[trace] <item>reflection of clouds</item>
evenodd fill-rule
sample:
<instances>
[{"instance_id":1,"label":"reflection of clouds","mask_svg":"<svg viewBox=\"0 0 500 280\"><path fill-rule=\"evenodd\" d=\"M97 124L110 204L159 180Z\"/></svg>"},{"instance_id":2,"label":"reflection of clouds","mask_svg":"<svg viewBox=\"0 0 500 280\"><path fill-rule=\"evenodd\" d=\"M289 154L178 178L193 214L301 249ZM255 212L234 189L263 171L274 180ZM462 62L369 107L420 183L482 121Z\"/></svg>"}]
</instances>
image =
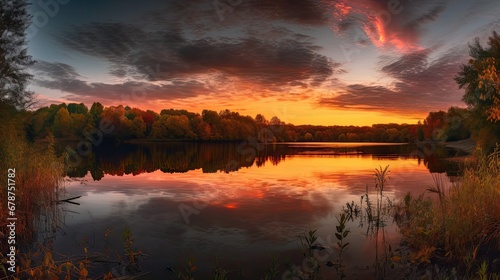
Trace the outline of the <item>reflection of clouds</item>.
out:
<instances>
[{"instance_id":1,"label":"reflection of clouds","mask_svg":"<svg viewBox=\"0 0 500 280\"><path fill-rule=\"evenodd\" d=\"M105 232L108 227L112 228L116 239L126 225L131 228L136 240L136 245L153 258L160 258L166 262L171 261L174 256L190 252L188 256L197 256L202 252L210 252L218 250L220 258L232 251L237 252L241 258L241 252L248 251L248 246L252 246L252 252L245 256L245 261L256 263L264 256L269 256L269 251L278 252L283 250L282 245L292 243L304 232L304 225L310 223L315 224L317 220L332 211L331 201L320 192L313 189L290 188L290 193L281 182L277 182L276 189L273 183L263 184L263 189L243 191L246 182L240 183L235 182L226 188L236 188L220 196L212 185L189 183L184 183L182 189L176 189L177 184L171 184L167 190L152 189L149 197L141 191L137 192L133 189L125 188L119 193L115 192L115 186L106 187L106 179L95 183L102 184L103 188L95 188L80 199L81 207L87 208L95 214L68 221L74 232L74 240L79 240L86 235L99 235ZM181 203L193 207L193 202L198 199L204 199L209 204L198 213L190 216L190 224L186 225L178 207ZM58 239L59 248L70 248L76 246L71 241ZM95 197L109 198L106 209L96 207L100 202ZM236 204L236 208L230 209L225 206L230 203ZM119 242L115 242L115 247L119 249ZM259 188L258 183L254 187Z\"/></svg>"},{"instance_id":2,"label":"reflection of clouds","mask_svg":"<svg viewBox=\"0 0 500 280\"><path fill-rule=\"evenodd\" d=\"M186 257L196 257L199 263L212 264L214 258L229 259L228 263L236 267L249 263L253 264L264 263L263 256L269 256L273 253L300 256L301 247L298 238L308 230L318 228L318 232L324 239L333 233L336 217L344 204L353 200L357 204L367 185L371 196L375 192L373 175L376 167L390 165L390 178L384 192L390 198L403 196L407 191L422 192L433 180L425 166L414 159L376 157L330 156L301 156L295 155L276 165L246 168L233 173L204 173L200 170L171 174L158 171L136 175L107 176L100 181L90 181L86 186L73 181L67 189L68 193L84 195L78 201L80 206L69 205L67 209L83 213L68 215L66 220L71 232L72 239L57 238L57 248L76 248L76 240L81 240L83 236L97 236L96 249L100 246L99 236L108 228L112 228L114 248L121 248L121 234L126 226L132 229L137 246L150 256L146 265L155 275L162 275L161 267L181 260ZM357 223L352 223L352 258L360 252L370 250L365 235L366 228L359 228ZM186 205L200 212L189 216L190 223L186 224L178 205Z\"/></svg>"}]
</instances>

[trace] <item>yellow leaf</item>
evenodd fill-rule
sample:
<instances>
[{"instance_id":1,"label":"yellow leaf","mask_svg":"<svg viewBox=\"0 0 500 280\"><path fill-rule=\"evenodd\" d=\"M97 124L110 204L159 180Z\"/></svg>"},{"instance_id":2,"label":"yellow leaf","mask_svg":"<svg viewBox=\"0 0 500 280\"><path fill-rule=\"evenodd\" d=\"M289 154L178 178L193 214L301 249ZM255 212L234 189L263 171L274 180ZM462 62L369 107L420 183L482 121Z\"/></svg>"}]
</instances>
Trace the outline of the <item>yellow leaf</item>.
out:
<instances>
[{"instance_id":1,"label":"yellow leaf","mask_svg":"<svg viewBox=\"0 0 500 280\"><path fill-rule=\"evenodd\" d=\"M397 255L395 255L391 257L391 261L397 262L401 260L401 256Z\"/></svg>"},{"instance_id":2,"label":"yellow leaf","mask_svg":"<svg viewBox=\"0 0 500 280\"><path fill-rule=\"evenodd\" d=\"M80 275L83 277L87 277L88 275L88 271L84 268L80 270Z\"/></svg>"}]
</instances>

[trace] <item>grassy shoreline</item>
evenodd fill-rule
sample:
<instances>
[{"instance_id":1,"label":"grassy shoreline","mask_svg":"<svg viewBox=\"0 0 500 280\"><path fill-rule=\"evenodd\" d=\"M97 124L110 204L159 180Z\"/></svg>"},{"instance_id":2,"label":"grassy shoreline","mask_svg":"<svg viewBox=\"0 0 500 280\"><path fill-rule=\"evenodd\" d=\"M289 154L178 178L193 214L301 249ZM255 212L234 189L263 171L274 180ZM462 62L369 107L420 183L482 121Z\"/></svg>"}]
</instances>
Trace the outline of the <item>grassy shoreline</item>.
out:
<instances>
[{"instance_id":1,"label":"grassy shoreline","mask_svg":"<svg viewBox=\"0 0 500 280\"><path fill-rule=\"evenodd\" d=\"M449 186L441 180L436 180L436 185L427 190L437 196L436 201L422 195L416 198L408 194L396 212L395 217L405 242L413 252L411 258L418 264L439 264L443 268L439 277L457 277L456 273L464 275L466 279L472 279L477 277L483 279L497 279L500 271L500 220L500 145L494 152L487 156L476 155L476 164L464 167L464 173L458 182Z\"/></svg>"}]
</instances>

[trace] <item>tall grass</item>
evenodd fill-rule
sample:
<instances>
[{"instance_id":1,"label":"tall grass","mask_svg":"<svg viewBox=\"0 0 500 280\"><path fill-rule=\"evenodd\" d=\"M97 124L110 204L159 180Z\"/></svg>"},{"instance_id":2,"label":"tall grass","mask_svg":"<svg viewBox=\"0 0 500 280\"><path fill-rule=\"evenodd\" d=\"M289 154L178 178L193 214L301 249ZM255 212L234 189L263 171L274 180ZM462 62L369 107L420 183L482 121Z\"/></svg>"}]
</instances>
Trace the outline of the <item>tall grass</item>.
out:
<instances>
[{"instance_id":1,"label":"tall grass","mask_svg":"<svg viewBox=\"0 0 500 280\"><path fill-rule=\"evenodd\" d=\"M417 262L427 262L431 259L439 260L455 266L469 275L479 269L479 265L484 261L492 261L493 256L498 256L500 249L500 149L498 145L492 154L479 158L475 166L465 168L463 176L458 183L446 191L442 181L436 181L437 186L429 189L433 192L438 194L440 200L436 201L423 197L413 198L409 195L405 198L405 202L396 214L403 235L408 243L414 250L413 259Z\"/></svg>"},{"instance_id":2,"label":"tall grass","mask_svg":"<svg viewBox=\"0 0 500 280\"><path fill-rule=\"evenodd\" d=\"M34 225L35 217L43 212L48 215L54 215L47 210L57 199L58 193L62 185L63 161L55 155L53 137L48 137L47 141L33 143L26 140L25 126L27 119L25 114L11 110L0 104L0 118L8 121L0 123L1 140L0 145L0 180L7 182L7 172L9 168L15 169L15 195L16 239L17 244L30 241L34 236ZM7 209L7 184L1 184L0 201L3 209ZM6 234L6 219L7 211L0 211L0 231Z\"/></svg>"}]
</instances>

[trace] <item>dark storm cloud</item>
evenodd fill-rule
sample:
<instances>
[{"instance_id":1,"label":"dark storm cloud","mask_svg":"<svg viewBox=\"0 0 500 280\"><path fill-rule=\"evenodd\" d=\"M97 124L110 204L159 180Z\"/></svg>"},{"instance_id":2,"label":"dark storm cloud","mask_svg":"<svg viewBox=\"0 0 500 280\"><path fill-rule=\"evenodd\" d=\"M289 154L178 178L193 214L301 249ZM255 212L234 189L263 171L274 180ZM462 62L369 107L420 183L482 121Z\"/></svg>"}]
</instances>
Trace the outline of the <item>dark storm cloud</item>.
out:
<instances>
[{"instance_id":1,"label":"dark storm cloud","mask_svg":"<svg viewBox=\"0 0 500 280\"><path fill-rule=\"evenodd\" d=\"M328 14L321 2L316 0L255 0L246 2L244 7L242 3L242 10L247 7L250 9L246 12L253 15L256 11L259 16L272 20L281 20L304 25L321 25L327 22L328 18Z\"/></svg>"},{"instance_id":2,"label":"dark storm cloud","mask_svg":"<svg viewBox=\"0 0 500 280\"><path fill-rule=\"evenodd\" d=\"M453 78L459 70L460 64L466 62L466 52L454 50L434 60L429 60L430 50L424 50L404 55L395 60L389 57L382 58L381 72L396 80L389 86L353 84L345 86L343 93L333 97L321 99L319 104L339 108L346 108L369 109L405 114L415 114L444 109L453 104L458 104L462 94Z\"/></svg>"},{"instance_id":3,"label":"dark storm cloud","mask_svg":"<svg viewBox=\"0 0 500 280\"><path fill-rule=\"evenodd\" d=\"M327 22L329 17L329 11L325 9L325 5L317 0L242 0L229 2L221 0L217 1L200 0L194 1L175 0L166 2L163 8L145 15L144 19L162 24L169 23L177 27L184 25L190 25L186 27L198 31L205 31L215 28L232 24L250 24L263 21L279 21L302 25L321 25Z\"/></svg>"},{"instance_id":4,"label":"dark storm cloud","mask_svg":"<svg viewBox=\"0 0 500 280\"><path fill-rule=\"evenodd\" d=\"M101 57L113 64L109 72L118 77L130 76L138 79L146 77L150 80L168 80L200 74L222 74L258 84L264 87L271 86L284 86L297 81L308 82L312 85L320 84L333 73L335 68L339 68L340 64L333 62L326 57L317 53L318 47L311 43L311 37L284 30L284 35L277 38L247 37L234 39L228 38L215 38L207 37L200 39L187 40L183 34L172 31L151 31L140 30L129 25L105 23L93 23L84 26L74 27L58 37L59 42L70 49L86 54Z\"/></svg>"},{"instance_id":5,"label":"dark storm cloud","mask_svg":"<svg viewBox=\"0 0 500 280\"><path fill-rule=\"evenodd\" d=\"M131 98L144 97L156 99L180 99L192 97L206 93L209 88L204 82L192 80L173 80L168 83L162 84L155 84L148 82L129 81L115 84L99 83L92 83L82 80L80 75L76 72L74 68L66 64L60 63L52 63L44 61L40 61L37 65L35 70L37 77L34 81L36 85L51 89L60 90L69 94L65 97L71 100L83 102L92 102L97 99L101 99L113 102L130 99Z\"/></svg>"}]
</instances>

